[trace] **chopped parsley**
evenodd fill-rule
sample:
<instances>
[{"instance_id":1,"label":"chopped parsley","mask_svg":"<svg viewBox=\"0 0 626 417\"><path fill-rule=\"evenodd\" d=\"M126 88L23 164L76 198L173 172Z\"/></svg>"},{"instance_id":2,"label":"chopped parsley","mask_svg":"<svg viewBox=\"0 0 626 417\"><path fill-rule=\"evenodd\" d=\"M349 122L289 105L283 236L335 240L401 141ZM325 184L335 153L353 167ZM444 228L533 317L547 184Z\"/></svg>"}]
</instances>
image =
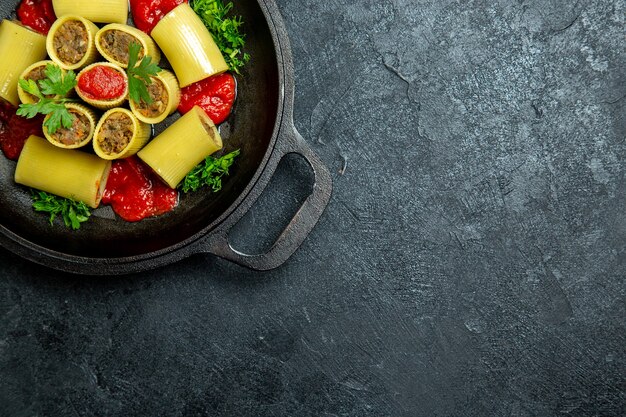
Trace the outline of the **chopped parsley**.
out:
<instances>
[{"instance_id":1,"label":"chopped parsley","mask_svg":"<svg viewBox=\"0 0 626 417\"><path fill-rule=\"evenodd\" d=\"M216 43L223 55L231 71L238 74L240 69L248 62L250 58L249 54L243 52L242 49L245 43L245 35L239 31L243 23L241 16L230 17L226 17L233 7L233 2L224 2L221 0L191 0L189 3L192 8L201 19L213 37Z\"/></svg>"},{"instance_id":2,"label":"chopped parsley","mask_svg":"<svg viewBox=\"0 0 626 417\"><path fill-rule=\"evenodd\" d=\"M89 219L91 212L89 208L85 203L57 196L41 191L36 191L32 191L33 208L38 212L44 212L49 214L49 219L51 226L56 218L59 214L67 227L70 227L74 230L78 230L81 224Z\"/></svg>"},{"instance_id":3,"label":"chopped parsley","mask_svg":"<svg viewBox=\"0 0 626 417\"><path fill-rule=\"evenodd\" d=\"M207 186L211 188L213 192L221 191L222 185L222 177L229 174L229 169L233 163L235 158L241 153L238 149L221 157L217 158L209 156L201 163L195 167L192 171L187 174L180 186L183 192L195 191L202 187Z\"/></svg>"}]
</instances>

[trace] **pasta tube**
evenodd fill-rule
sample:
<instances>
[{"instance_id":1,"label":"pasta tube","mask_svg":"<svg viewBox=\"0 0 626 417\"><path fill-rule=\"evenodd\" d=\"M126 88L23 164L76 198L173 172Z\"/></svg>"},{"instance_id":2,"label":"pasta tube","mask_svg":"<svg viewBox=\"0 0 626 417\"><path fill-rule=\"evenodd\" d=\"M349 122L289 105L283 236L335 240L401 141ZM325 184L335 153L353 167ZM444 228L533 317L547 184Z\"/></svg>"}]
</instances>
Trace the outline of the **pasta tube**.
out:
<instances>
[{"instance_id":1,"label":"pasta tube","mask_svg":"<svg viewBox=\"0 0 626 417\"><path fill-rule=\"evenodd\" d=\"M95 156L81 151L61 149L52 145L44 139L36 136L30 136L26 142L18 160L15 173L15 182L26 186L85 203L93 208L97 208L99 204L103 194L111 165L111 161L106 161Z\"/></svg>"},{"instance_id":2,"label":"pasta tube","mask_svg":"<svg viewBox=\"0 0 626 417\"><path fill-rule=\"evenodd\" d=\"M107 62L103 62L90 65L84 68L77 76L76 92L80 98L89 104L99 109L106 110L122 105L128 96L128 80L126 72L118 65Z\"/></svg>"},{"instance_id":3,"label":"pasta tube","mask_svg":"<svg viewBox=\"0 0 626 417\"><path fill-rule=\"evenodd\" d=\"M15 22L7 20L3 20L0 24L0 98L3 99L16 106L20 103L17 89L19 77L24 70L35 62L45 59L46 55L46 37L27 28Z\"/></svg>"},{"instance_id":4,"label":"pasta tube","mask_svg":"<svg viewBox=\"0 0 626 417\"><path fill-rule=\"evenodd\" d=\"M47 65L51 64L56 66L53 61L47 60L39 61L25 69L22 73L19 78L27 80L33 80L37 82L46 78L45 71ZM18 95L21 102L26 104L30 104L38 102L40 100L36 97L24 91L18 84ZM59 98L59 95L47 95L44 97L51 98ZM64 69L61 73L65 74Z\"/></svg>"},{"instance_id":5,"label":"pasta tube","mask_svg":"<svg viewBox=\"0 0 626 417\"><path fill-rule=\"evenodd\" d=\"M199 17L195 13L187 3L182 3L162 18L152 31L151 35L159 46L169 61L182 87L226 71L228 67L218 47Z\"/></svg>"},{"instance_id":6,"label":"pasta tube","mask_svg":"<svg viewBox=\"0 0 626 417\"><path fill-rule=\"evenodd\" d=\"M91 21L101 23L119 23L126 24L128 17L128 0L52 0L54 11L57 17L61 17L70 14L77 14Z\"/></svg>"},{"instance_id":7,"label":"pasta tube","mask_svg":"<svg viewBox=\"0 0 626 417\"><path fill-rule=\"evenodd\" d=\"M149 125L139 121L131 111L123 108L115 108L106 112L101 118L96 128L93 144L94 150L98 156L106 160L120 159L134 155L146 144L151 135L151 129Z\"/></svg>"},{"instance_id":8,"label":"pasta tube","mask_svg":"<svg viewBox=\"0 0 626 417\"><path fill-rule=\"evenodd\" d=\"M169 187L175 188L188 173L205 158L222 148L222 140L213 122L200 107L196 106L178 120L153 140L143 149L137 155L158 174Z\"/></svg>"},{"instance_id":9,"label":"pasta tube","mask_svg":"<svg viewBox=\"0 0 626 417\"><path fill-rule=\"evenodd\" d=\"M130 99L130 108L137 118L143 122L151 124L156 124L161 122L176 110L180 102L181 92L178 82L174 74L166 70L161 70L155 77L151 77L152 82L148 87L148 91L152 100L152 104L147 104L142 100L139 104Z\"/></svg>"},{"instance_id":10,"label":"pasta tube","mask_svg":"<svg viewBox=\"0 0 626 417\"><path fill-rule=\"evenodd\" d=\"M81 68L92 63L97 59L98 53L94 43L95 35L99 29L94 23L78 15L65 15L54 22L50 29L46 42L46 46L48 54L52 60L62 68L68 70L73 70Z\"/></svg>"},{"instance_id":11,"label":"pasta tube","mask_svg":"<svg viewBox=\"0 0 626 417\"><path fill-rule=\"evenodd\" d=\"M82 147L89 143L93 137L95 129L95 113L89 107L76 103L67 103L65 106L73 117L73 125L69 128L60 127L54 133L50 133L45 125L43 127L43 133L47 140L52 144L58 147L66 149L74 149ZM44 120L44 122L52 116L48 115Z\"/></svg>"},{"instance_id":12,"label":"pasta tube","mask_svg":"<svg viewBox=\"0 0 626 417\"><path fill-rule=\"evenodd\" d=\"M131 26L115 23L105 26L97 32L95 39L96 48L105 59L122 67L127 69L129 57L129 45L134 42L140 44L142 47L139 54L139 61L146 55L151 57L153 62L158 64L161 57L160 51L152 38L145 33Z\"/></svg>"}]
</instances>

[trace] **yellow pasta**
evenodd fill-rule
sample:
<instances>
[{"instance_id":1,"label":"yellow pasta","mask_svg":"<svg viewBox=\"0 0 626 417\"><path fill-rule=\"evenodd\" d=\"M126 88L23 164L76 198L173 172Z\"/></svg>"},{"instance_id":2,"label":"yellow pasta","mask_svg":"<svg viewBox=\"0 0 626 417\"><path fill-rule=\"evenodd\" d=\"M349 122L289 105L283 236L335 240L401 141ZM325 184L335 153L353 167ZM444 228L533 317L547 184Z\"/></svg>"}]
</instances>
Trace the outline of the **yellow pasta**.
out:
<instances>
[{"instance_id":1,"label":"yellow pasta","mask_svg":"<svg viewBox=\"0 0 626 417\"><path fill-rule=\"evenodd\" d=\"M187 3L182 3L161 19L152 31L151 35L159 46L169 61L179 81L181 88L193 83L228 70L228 66L215 42L201 20Z\"/></svg>"},{"instance_id":2,"label":"yellow pasta","mask_svg":"<svg viewBox=\"0 0 626 417\"><path fill-rule=\"evenodd\" d=\"M31 30L15 22L7 20L3 20L0 24L0 98L9 102L16 107L20 103L18 92L18 81L21 74L25 69L34 63L45 59L46 55L46 37Z\"/></svg>"},{"instance_id":3,"label":"yellow pasta","mask_svg":"<svg viewBox=\"0 0 626 417\"><path fill-rule=\"evenodd\" d=\"M196 106L188 112L153 140L136 155L154 170L169 187L176 188L182 179L197 165L208 156L222 148L222 140L213 122L200 107Z\"/></svg>"},{"instance_id":4,"label":"yellow pasta","mask_svg":"<svg viewBox=\"0 0 626 417\"><path fill-rule=\"evenodd\" d=\"M44 124L43 129L43 133L47 140L52 144L58 147L66 149L74 149L82 147L88 144L93 137L96 123L96 117L94 111L86 106L78 103L67 103L65 106L73 117L73 124L71 128L60 127L52 135ZM47 115L44 122L49 119L52 115Z\"/></svg>"},{"instance_id":5,"label":"yellow pasta","mask_svg":"<svg viewBox=\"0 0 626 417\"><path fill-rule=\"evenodd\" d=\"M94 41L98 28L94 23L78 15L65 15L54 22L50 29L46 42L46 46L48 54L53 61L62 68L68 70L74 70L79 69L96 61L98 54Z\"/></svg>"},{"instance_id":6,"label":"yellow pasta","mask_svg":"<svg viewBox=\"0 0 626 417\"><path fill-rule=\"evenodd\" d=\"M109 160L125 158L136 154L147 142L151 135L151 129L149 125L139 121L131 111L123 108L115 108L106 112L101 118L96 128L93 143L94 150L98 156L104 159Z\"/></svg>"},{"instance_id":7,"label":"yellow pasta","mask_svg":"<svg viewBox=\"0 0 626 417\"><path fill-rule=\"evenodd\" d=\"M99 204L103 194L111 165L111 161L106 161L95 156L81 151L61 149L52 145L44 139L36 136L30 136L26 142L18 160L15 173L15 182L23 185L77 201L81 201L93 208L97 208Z\"/></svg>"},{"instance_id":8,"label":"yellow pasta","mask_svg":"<svg viewBox=\"0 0 626 417\"><path fill-rule=\"evenodd\" d=\"M146 55L151 57L153 62L158 64L161 57L160 51L152 38L145 33L131 26L115 23L105 26L97 32L95 39L96 48L105 59L126 69L128 65L128 45L132 42L139 43L142 47L140 54L140 60Z\"/></svg>"},{"instance_id":9,"label":"yellow pasta","mask_svg":"<svg viewBox=\"0 0 626 417\"><path fill-rule=\"evenodd\" d=\"M91 21L101 23L119 23L126 24L128 17L128 0L52 0L54 11L57 17L61 17L70 14L77 14Z\"/></svg>"},{"instance_id":10,"label":"yellow pasta","mask_svg":"<svg viewBox=\"0 0 626 417\"><path fill-rule=\"evenodd\" d=\"M178 82L174 74L167 70L163 70L158 73L156 77L151 77L153 83L148 86L148 90L153 101L150 105L142 101L139 105L132 100L130 100L130 107L132 111L138 119L146 123L153 124L159 123L176 110L180 102L181 92Z\"/></svg>"},{"instance_id":11,"label":"yellow pasta","mask_svg":"<svg viewBox=\"0 0 626 417\"><path fill-rule=\"evenodd\" d=\"M23 71L19 78L27 80L33 80L36 82L45 78L45 69L48 64L56 65L53 61L47 60L37 62L29 67ZM18 84L18 95L21 103L30 104L38 102L40 100L36 97L24 91ZM59 98L59 95L50 96L50 97ZM65 72L63 69L62 71L63 75Z\"/></svg>"},{"instance_id":12,"label":"yellow pasta","mask_svg":"<svg viewBox=\"0 0 626 417\"><path fill-rule=\"evenodd\" d=\"M76 92L80 98L92 106L102 110L106 110L121 106L128 97L128 78L126 73L122 68L115 64L107 62L98 62L100 63L95 63L84 68L77 76L77 80L78 84L75 89ZM112 99L95 99L91 97L85 92L80 89L80 80L83 75L99 66L113 68L125 79L125 90L119 97Z\"/></svg>"}]
</instances>

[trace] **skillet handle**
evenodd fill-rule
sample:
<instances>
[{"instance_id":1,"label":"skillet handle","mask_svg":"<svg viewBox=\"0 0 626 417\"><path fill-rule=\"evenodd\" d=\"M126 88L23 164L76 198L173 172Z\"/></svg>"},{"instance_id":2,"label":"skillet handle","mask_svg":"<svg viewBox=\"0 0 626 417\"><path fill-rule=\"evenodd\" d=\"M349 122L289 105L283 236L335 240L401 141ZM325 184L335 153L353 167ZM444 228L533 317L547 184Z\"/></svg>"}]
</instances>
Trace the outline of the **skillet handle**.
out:
<instances>
[{"instance_id":1,"label":"skillet handle","mask_svg":"<svg viewBox=\"0 0 626 417\"><path fill-rule=\"evenodd\" d=\"M291 122L287 128L284 136L278 141L280 145L275 149L277 154L272 156L267 168L269 177L273 175L280 161L287 155L293 153L301 155L310 165L314 174L314 183L312 192L277 239L273 245L266 253L255 255L249 255L236 250L229 244L229 236L233 226L238 222L241 217L231 220L221 228L210 235L209 239L202 242L204 251L252 269L262 271L274 269L283 264L298 249L317 223L329 202L332 190L332 181L330 173L323 163L297 131Z\"/></svg>"}]
</instances>

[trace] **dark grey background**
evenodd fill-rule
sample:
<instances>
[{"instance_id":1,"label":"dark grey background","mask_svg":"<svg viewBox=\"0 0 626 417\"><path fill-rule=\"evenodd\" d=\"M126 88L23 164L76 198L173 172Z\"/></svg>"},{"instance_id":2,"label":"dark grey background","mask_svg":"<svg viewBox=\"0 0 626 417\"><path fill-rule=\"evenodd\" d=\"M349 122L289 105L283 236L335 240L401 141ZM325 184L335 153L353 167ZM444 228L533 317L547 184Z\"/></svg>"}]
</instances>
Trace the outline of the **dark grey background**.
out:
<instances>
[{"instance_id":1,"label":"dark grey background","mask_svg":"<svg viewBox=\"0 0 626 417\"><path fill-rule=\"evenodd\" d=\"M625 301L626 250L625 115L625 0L401 1L278 0L293 43L296 73L296 126L333 172L335 188L330 205L314 232L285 266L270 273L255 273L209 256L199 256L150 273L108 279L76 277L44 269L0 250L0 416L114 416L621 416L626 412ZM310 172L296 159L287 161L255 211L239 225L235 243L249 251L267 245L310 189Z\"/></svg>"}]
</instances>

